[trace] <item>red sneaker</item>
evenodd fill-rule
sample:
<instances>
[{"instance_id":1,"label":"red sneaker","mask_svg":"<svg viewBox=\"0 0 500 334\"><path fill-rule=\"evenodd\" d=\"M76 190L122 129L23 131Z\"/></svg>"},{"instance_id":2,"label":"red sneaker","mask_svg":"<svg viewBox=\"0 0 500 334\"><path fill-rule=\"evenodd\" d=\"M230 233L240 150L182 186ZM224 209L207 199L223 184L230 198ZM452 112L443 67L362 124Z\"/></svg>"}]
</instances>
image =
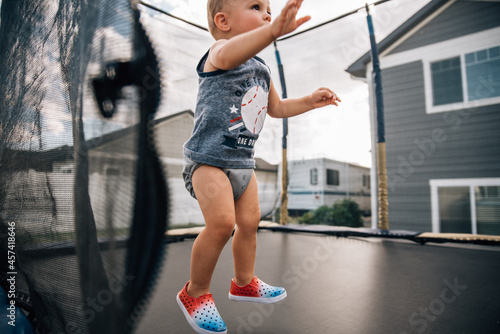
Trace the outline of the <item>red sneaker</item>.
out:
<instances>
[{"instance_id":1,"label":"red sneaker","mask_svg":"<svg viewBox=\"0 0 500 334\"><path fill-rule=\"evenodd\" d=\"M243 287L238 286L232 278L231 285L229 295L229 299L235 301L244 301L260 303L274 303L283 300L287 295L285 288L271 286L267 284L255 276L249 284Z\"/></svg>"},{"instance_id":2,"label":"red sneaker","mask_svg":"<svg viewBox=\"0 0 500 334\"><path fill-rule=\"evenodd\" d=\"M176 297L177 302L188 322L195 332L201 334L211 334L215 333L220 334L226 334L228 330L215 305L211 294L203 295L197 298L191 297L187 292L188 281L182 290L180 291Z\"/></svg>"}]
</instances>

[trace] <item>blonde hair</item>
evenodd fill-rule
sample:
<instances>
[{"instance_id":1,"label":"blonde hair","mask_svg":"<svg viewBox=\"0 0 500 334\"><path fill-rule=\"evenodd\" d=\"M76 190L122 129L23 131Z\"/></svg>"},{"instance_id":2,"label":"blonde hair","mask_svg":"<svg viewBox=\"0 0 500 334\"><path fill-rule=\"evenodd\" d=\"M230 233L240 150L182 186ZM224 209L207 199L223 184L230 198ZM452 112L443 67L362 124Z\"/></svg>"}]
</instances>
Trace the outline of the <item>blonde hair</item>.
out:
<instances>
[{"instance_id":1,"label":"blonde hair","mask_svg":"<svg viewBox=\"0 0 500 334\"><path fill-rule=\"evenodd\" d=\"M216 32L216 28L217 28L214 21L215 15L222 10L224 6L228 4L229 0L208 0L207 3L207 10L208 28L211 34L215 37L214 35Z\"/></svg>"}]
</instances>

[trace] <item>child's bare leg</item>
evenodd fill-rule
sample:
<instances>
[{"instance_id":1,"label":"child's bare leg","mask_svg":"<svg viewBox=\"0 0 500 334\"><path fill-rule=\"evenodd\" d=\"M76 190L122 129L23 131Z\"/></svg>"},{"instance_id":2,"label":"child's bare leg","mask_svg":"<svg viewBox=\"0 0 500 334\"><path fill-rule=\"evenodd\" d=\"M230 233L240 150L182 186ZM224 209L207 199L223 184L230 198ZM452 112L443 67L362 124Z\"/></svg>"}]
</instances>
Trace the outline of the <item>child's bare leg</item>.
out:
<instances>
[{"instance_id":1,"label":"child's bare leg","mask_svg":"<svg viewBox=\"0 0 500 334\"><path fill-rule=\"evenodd\" d=\"M206 226L196 239L193 245L191 257L191 264L190 283L187 290L189 295L196 298L202 295L209 293L211 280L213 272L221 252L224 246L231 236L234 229L235 219L234 202L232 189L229 180L222 170L218 168L204 165L197 169L192 176L193 187L205 220Z\"/></svg>"},{"instance_id":2,"label":"child's bare leg","mask_svg":"<svg viewBox=\"0 0 500 334\"><path fill-rule=\"evenodd\" d=\"M260 221L260 209L258 195L258 187L255 175L255 172L247 188L241 197L235 202L236 223L237 227L233 237L232 244L235 272L235 281L240 287L250 283L254 276L254 271L256 254L257 234L258 225Z\"/></svg>"}]
</instances>

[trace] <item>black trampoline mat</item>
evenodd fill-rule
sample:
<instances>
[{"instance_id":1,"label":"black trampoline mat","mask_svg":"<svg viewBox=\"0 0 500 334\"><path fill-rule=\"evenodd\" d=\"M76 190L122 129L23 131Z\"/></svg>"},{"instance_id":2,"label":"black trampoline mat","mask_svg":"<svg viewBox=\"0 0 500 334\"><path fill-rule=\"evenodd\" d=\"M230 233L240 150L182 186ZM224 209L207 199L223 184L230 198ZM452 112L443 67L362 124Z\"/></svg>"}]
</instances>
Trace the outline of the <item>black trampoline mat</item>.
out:
<instances>
[{"instance_id":1,"label":"black trampoline mat","mask_svg":"<svg viewBox=\"0 0 500 334\"><path fill-rule=\"evenodd\" d=\"M500 248L493 246L477 246L450 244L440 245L421 245L410 241L379 238L343 238L314 234L259 231L256 274L268 284L284 286L289 296L278 304L266 305L229 301L227 296L233 274L233 266L230 243L223 250L212 281L211 292L230 333L260 333L264 334L301 333L397 333L444 333L500 333ZM136 331L140 334L159 333L182 334L193 333L176 303L175 296L189 278L189 261L193 239L169 244L166 260L152 298Z\"/></svg>"}]
</instances>

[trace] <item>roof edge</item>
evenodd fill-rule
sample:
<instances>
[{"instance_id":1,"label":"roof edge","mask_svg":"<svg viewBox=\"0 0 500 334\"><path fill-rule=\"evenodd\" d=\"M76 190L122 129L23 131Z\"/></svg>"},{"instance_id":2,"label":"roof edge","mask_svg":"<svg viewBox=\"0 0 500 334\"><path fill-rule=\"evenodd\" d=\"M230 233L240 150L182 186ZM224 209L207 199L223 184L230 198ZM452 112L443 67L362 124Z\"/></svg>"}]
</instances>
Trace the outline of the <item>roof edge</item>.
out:
<instances>
[{"instance_id":1,"label":"roof edge","mask_svg":"<svg viewBox=\"0 0 500 334\"><path fill-rule=\"evenodd\" d=\"M432 0L412 16L404 23L391 32L387 37L377 44L379 53L384 51L414 28L434 12L452 0ZM368 51L349 66L345 71L351 74L352 76L360 78L366 78L366 67L371 61L371 51Z\"/></svg>"}]
</instances>

